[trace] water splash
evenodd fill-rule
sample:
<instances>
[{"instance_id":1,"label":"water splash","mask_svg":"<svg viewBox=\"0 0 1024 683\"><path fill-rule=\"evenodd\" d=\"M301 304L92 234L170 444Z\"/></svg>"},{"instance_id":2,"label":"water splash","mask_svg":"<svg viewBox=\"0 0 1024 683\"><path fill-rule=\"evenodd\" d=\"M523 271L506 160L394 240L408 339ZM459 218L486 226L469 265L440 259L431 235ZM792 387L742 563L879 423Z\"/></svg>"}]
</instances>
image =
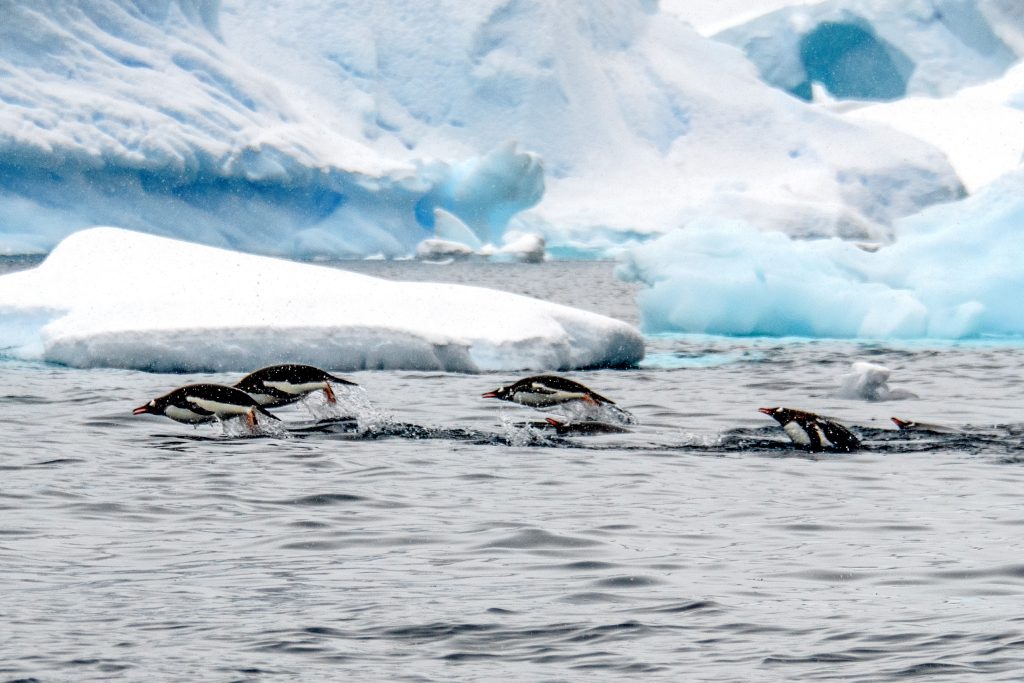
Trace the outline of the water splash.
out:
<instances>
[{"instance_id":1,"label":"water splash","mask_svg":"<svg viewBox=\"0 0 1024 683\"><path fill-rule=\"evenodd\" d=\"M286 439L291 437L283 423L278 420L273 420L257 413L257 423L251 427L245 416L233 417L226 419L216 419L222 428L223 437L237 438L268 437Z\"/></svg>"},{"instance_id":2,"label":"water splash","mask_svg":"<svg viewBox=\"0 0 1024 683\"><path fill-rule=\"evenodd\" d=\"M356 420L360 432L377 432L394 422L393 416L375 407L370 400L364 388L357 385L332 385L336 399L336 403L329 403L324 392L316 391L304 397L301 403L316 421Z\"/></svg>"},{"instance_id":3,"label":"water splash","mask_svg":"<svg viewBox=\"0 0 1024 683\"><path fill-rule=\"evenodd\" d=\"M500 416L503 434L509 446L516 447L522 447L542 445L551 445L551 439L539 429L529 423L516 422L508 413L502 412Z\"/></svg>"},{"instance_id":4,"label":"water splash","mask_svg":"<svg viewBox=\"0 0 1024 683\"><path fill-rule=\"evenodd\" d=\"M564 417L566 422L601 422L628 425L638 425L638 420L632 413L613 404L595 404L580 400L574 400L549 408L547 412Z\"/></svg>"}]
</instances>

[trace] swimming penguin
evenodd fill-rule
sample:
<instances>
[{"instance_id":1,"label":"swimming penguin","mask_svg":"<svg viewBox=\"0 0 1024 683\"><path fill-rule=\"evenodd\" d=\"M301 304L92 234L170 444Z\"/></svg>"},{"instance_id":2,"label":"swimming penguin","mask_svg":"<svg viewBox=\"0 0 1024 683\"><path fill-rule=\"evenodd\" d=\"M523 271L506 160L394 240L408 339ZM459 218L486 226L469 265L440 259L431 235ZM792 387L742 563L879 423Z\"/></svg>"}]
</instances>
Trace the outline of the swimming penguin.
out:
<instances>
[{"instance_id":1,"label":"swimming penguin","mask_svg":"<svg viewBox=\"0 0 1024 683\"><path fill-rule=\"evenodd\" d=\"M263 407L278 407L290 404L317 390L323 390L328 403L336 403L337 400L330 383L359 386L355 383L332 375L317 367L299 364L281 364L263 368L253 372L241 379L234 387L247 393Z\"/></svg>"},{"instance_id":2,"label":"swimming penguin","mask_svg":"<svg viewBox=\"0 0 1024 683\"><path fill-rule=\"evenodd\" d=\"M851 452L860 447L860 440L844 426L830 419L805 411L780 407L773 408L759 408L759 411L774 418L783 428L794 444L813 452L824 451Z\"/></svg>"},{"instance_id":3,"label":"swimming penguin","mask_svg":"<svg viewBox=\"0 0 1024 683\"><path fill-rule=\"evenodd\" d=\"M953 434L962 433L957 429L941 425L925 423L921 423L911 420L905 420L895 417L890 417L891 421L898 427L900 431L923 431L944 434Z\"/></svg>"},{"instance_id":4,"label":"swimming penguin","mask_svg":"<svg viewBox=\"0 0 1024 683\"><path fill-rule=\"evenodd\" d=\"M559 376L545 375L525 378L514 383L483 394L481 398L496 398L535 408L545 408L579 400L592 405L614 405L614 402L600 395L581 384Z\"/></svg>"},{"instance_id":5,"label":"swimming penguin","mask_svg":"<svg viewBox=\"0 0 1024 683\"><path fill-rule=\"evenodd\" d=\"M244 415L250 427L257 426L256 412L274 420L280 420L268 412L246 393L233 387L209 383L203 383L184 386L134 409L133 415L147 414L163 415L173 420L188 424L197 424Z\"/></svg>"}]
</instances>

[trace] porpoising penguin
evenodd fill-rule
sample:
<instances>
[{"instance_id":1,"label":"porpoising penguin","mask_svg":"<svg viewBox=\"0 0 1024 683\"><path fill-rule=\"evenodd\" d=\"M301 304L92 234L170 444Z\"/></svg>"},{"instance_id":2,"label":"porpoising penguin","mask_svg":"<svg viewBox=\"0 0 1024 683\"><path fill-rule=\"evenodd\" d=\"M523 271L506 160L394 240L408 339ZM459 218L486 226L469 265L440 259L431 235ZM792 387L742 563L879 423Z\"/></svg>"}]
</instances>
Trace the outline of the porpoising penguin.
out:
<instances>
[{"instance_id":1,"label":"porpoising penguin","mask_svg":"<svg viewBox=\"0 0 1024 683\"><path fill-rule=\"evenodd\" d=\"M829 451L849 453L860 447L860 441L849 429L835 421L809 412L781 407L759 409L759 411L774 418L782 427L793 443L812 452Z\"/></svg>"},{"instance_id":2,"label":"porpoising penguin","mask_svg":"<svg viewBox=\"0 0 1024 683\"><path fill-rule=\"evenodd\" d=\"M481 398L496 398L535 408L545 408L579 400L592 405L614 404L614 402L576 382L559 376L543 375L524 378L514 383L483 394Z\"/></svg>"},{"instance_id":3,"label":"porpoising penguin","mask_svg":"<svg viewBox=\"0 0 1024 683\"><path fill-rule=\"evenodd\" d=\"M348 380L334 376L319 368L313 366L300 364L280 364L266 367L253 372L241 379L234 387L243 391L249 395L264 407L278 407L294 403L308 394L323 389L328 403L338 402L330 383L355 386L359 385Z\"/></svg>"},{"instance_id":4,"label":"porpoising penguin","mask_svg":"<svg viewBox=\"0 0 1024 683\"><path fill-rule=\"evenodd\" d=\"M268 412L246 393L238 389L223 385L208 383L200 383L181 387L134 409L133 415L147 414L162 415L176 421L188 424L197 424L244 415L250 427L256 426L257 422L256 414L259 413L273 420L279 419Z\"/></svg>"}]
</instances>

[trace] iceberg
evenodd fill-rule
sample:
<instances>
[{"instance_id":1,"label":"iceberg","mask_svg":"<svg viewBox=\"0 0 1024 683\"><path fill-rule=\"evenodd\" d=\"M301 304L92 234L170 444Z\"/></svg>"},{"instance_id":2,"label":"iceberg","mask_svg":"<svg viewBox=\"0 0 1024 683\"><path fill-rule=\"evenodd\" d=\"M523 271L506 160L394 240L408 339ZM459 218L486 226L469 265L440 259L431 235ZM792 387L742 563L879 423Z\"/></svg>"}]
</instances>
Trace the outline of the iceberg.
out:
<instances>
[{"instance_id":1,"label":"iceberg","mask_svg":"<svg viewBox=\"0 0 1024 683\"><path fill-rule=\"evenodd\" d=\"M856 108L844 114L847 119L882 123L926 141L944 152L963 181L968 192L974 192L1020 166L1024 152L1024 64L1017 64L999 78L984 84L965 88L948 97L940 99L918 96Z\"/></svg>"},{"instance_id":2,"label":"iceberg","mask_svg":"<svg viewBox=\"0 0 1024 683\"><path fill-rule=\"evenodd\" d=\"M289 98L278 83L232 52L222 41L220 3L215 0L171 0L147 4L87 1L79 3L8 3L0 33L0 253L45 253L70 232L99 224L115 224L142 231L251 252L308 259L359 257L371 254L403 256L432 231L431 211L436 205L463 213L462 220L500 235L511 215L538 202L543 193L543 170L538 159L507 140L448 160L380 151L339 121L304 109L300 98Z\"/></svg>"},{"instance_id":3,"label":"iceberg","mask_svg":"<svg viewBox=\"0 0 1024 683\"><path fill-rule=\"evenodd\" d=\"M933 203L958 198L963 187L943 155L928 144L882 125L848 120L787 96L762 82L740 50L708 38L650 0L485 0L481 2L321 0L269 3L252 0L85 0L73 3L51 1L5 3L0 44L0 253L46 253L72 231L108 224L242 251L308 260L411 255L422 240L435 238L434 209L447 211L471 228L481 242L501 245L508 230L541 235L550 254L604 252L663 233L698 216L723 212L761 227L814 236L841 234L883 240L890 236L893 221Z\"/></svg>"},{"instance_id":4,"label":"iceberg","mask_svg":"<svg viewBox=\"0 0 1024 683\"><path fill-rule=\"evenodd\" d=\"M908 95L939 97L949 95L964 87L998 77L1024 53L1024 32L1019 9L1000 0L920 0L908 3L902 0L831 0L810 5L797 3L721 31L714 37L740 48L756 64L765 81L802 99L812 100L813 86L820 83L830 96L841 99L896 100Z\"/></svg>"},{"instance_id":5,"label":"iceberg","mask_svg":"<svg viewBox=\"0 0 1024 683\"><path fill-rule=\"evenodd\" d=\"M1024 286L1024 240L1020 240L1020 227L1024 222L1024 166L961 201L933 207L897 222L895 243L869 248L839 239L798 240L779 233L763 233L740 221L706 220L631 250L618 270L619 276L648 285L638 296L645 330L652 332L702 332L715 334L885 339L968 339L1024 336L1024 309L1018 303Z\"/></svg>"},{"instance_id":6,"label":"iceberg","mask_svg":"<svg viewBox=\"0 0 1024 683\"><path fill-rule=\"evenodd\" d=\"M636 365L644 355L644 338L633 326L604 316L509 293L462 285L389 281L326 267L245 254L114 228L92 228L66 237L38 268L0 276L0 354L21 359L51 362L77 367L114 367L166 372L244 371L279 362L299 362L342 371L366 369L440 370L462 372L571 369Z\"/></svg>"},{"instance_id":7,"label":"iceberg","mask_svg":"<svg viewBox=\"0 0 1024 683\"><path fill-rule=\"evenodd\" d=\"M494 261L536 263L544 261L546 256L545 241L542 235L511 230L504 233L501 246L497 247L489 242L484 245L474 231L456 216L438 207L434 209L435 237L423 240L416 246L415 255L417 259L436 262L458 260L490 260Z\"/></svg>"},{"instance_id":8,"label":"iceberg","mask_svg":"<svg viewBox=\"0 0 1024 683\"><path fill-rule=\"evenodd\" d=\"M864 361L857 361L852 363L850 372L839 376L840 386L834 395L839 398L854 399L873 401L901 400L905 399L918 398L916 394L904 388L897 386L889 386L888 381L891 373L890 369L884 366Z\"/></svg>"}]
</instances>

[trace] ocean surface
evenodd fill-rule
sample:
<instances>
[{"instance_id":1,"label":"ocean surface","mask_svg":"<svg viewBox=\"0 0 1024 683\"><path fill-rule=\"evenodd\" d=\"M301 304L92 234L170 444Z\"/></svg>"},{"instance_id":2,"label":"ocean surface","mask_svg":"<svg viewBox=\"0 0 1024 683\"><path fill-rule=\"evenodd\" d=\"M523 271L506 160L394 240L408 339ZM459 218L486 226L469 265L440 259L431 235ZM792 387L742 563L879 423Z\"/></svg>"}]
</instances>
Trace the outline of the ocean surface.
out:
<instances>
[{"instance_id":1,"label":"ocean surface","mask_svg":"<svg viewBox=\"0 0 1024 683\"><path fill-rule=\"evenodd\" d=\"M1020 680L1024 670L1024 350L1020 344L887 344L688 336L650 338L648 359L637 369L567 373L631 411L638 423L622 434L564 435L539 426L546 414L479 396L520 376L371 371L345 375L361 388L339 392L339 408L317 396L279 412L285 424L253 438L234 424L191 427L153 416L131 416L132 408L183 383L236 380L235 374L165 375L115 370L80 370L0 359L0 681L651 680L779 681ZM338 265L389 278L464 282L521 292L638 322L634 286L615 280L610 263L512 265L363 262ZM834 416L862 436L865 448L850 455L802 453L758 407L779 404ZM886 403L835 397L840 378L859 359L890 367L892 382L920 397ZM888 418L895 416L952 427L951 433L898 432Z\"/></svg>"}]
</instances>

